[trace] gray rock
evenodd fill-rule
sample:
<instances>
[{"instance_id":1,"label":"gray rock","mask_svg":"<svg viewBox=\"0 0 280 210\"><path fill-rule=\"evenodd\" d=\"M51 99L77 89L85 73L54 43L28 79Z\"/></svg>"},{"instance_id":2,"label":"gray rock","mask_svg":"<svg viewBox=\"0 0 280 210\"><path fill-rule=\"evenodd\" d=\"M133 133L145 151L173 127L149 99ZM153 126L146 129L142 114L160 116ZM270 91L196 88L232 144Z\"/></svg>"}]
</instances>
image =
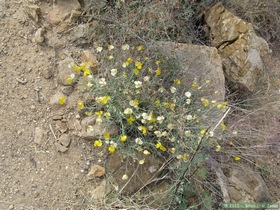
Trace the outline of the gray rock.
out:
<instances>
[{"instance_id":1,"label":"gray rock","mask_svg":"<svg viewBox=\"0 0 280 210\"><path fill-rule=\"evenodd\" d=\"M72 86L61 86L60 88L62 92L68 96L74 91L74 87Z\"/></svg>"},{"instance_id":2,"label":"gray rock","mask_svg":"<svg viewBox=\"0 0 280 210\"><path fill-rule=\"evenodd\" d=\"M52 68L48 67L44 67L40 69L40 71L42 75L45 79L50 79L52 76Z\"/></svg>"},{"instance_id":3,"label":"gray rock","mask_svg":"<svg viewBox=\"0 0 280 210\"><path fill-rule=\"evenodd\" d=\"M68 148L64 146L57 142L56 141L55 145L58 152L62 152L63 153L67 151L68 149Z\"/></svg>"},{"instance_id":4,"label":"gray rock","mask_svg":"<svg viewBox=\"0 0 280 210\"><path fill-rule=\"evenodd\" d=\"M71 141L71 136L68 134L62 134L59 138L58 140L64 147L68 147L70 145Z\"/></svg>"}]
</instances>

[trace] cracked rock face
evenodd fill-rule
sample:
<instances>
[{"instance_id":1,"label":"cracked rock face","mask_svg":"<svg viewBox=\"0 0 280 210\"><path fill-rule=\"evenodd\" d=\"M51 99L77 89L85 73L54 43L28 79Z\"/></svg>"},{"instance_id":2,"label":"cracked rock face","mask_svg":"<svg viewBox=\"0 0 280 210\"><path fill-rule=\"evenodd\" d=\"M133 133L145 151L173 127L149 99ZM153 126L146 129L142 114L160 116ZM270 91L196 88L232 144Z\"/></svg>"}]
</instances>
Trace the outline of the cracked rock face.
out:
<instances>
[{"instance_id":1,"label":"cracked rock face","mask_svg":"<svg viewBox=\"0 0 280 210\"><path fill-rule=\"evenodd\" d=\"M210 29L210 34L211 44L217 48L222 60L223 65L227 79L232 83L234 88L252 92L254 91L259 74L263 69L263 59L269 52L269 48L267 42L263 39L257 36L251 24L247 23L230 12L220 4L217 4L205 13L205 20Z\"/></svg>"}]
</instances>

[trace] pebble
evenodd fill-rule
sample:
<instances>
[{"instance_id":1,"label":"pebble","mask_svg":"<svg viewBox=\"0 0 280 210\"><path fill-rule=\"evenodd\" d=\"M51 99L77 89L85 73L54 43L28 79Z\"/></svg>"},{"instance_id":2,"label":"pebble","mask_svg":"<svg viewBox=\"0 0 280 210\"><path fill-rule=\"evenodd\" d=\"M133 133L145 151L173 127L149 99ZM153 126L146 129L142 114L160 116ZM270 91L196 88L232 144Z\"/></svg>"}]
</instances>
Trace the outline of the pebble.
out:
<instances>
[{"instance_id":1,"label":"pebble","mask_svg":"<svg viewBox=\"0 0 280 210\"><path fill-rule=\"evenodd\" d=\"M68 134L62 134L58 140L64 147L68 147L71 142L71 136Z\"/></svg>"},{"instance_id":2,"label":"pebble","mask_svg":"<svg viewBox=\"0 0 280 210\"><path fill-rule=\"evenodd\" d=\"M41 144L43 141L44 136L45 132L44 129L40 128L42 127L37 127L35 128L34 137L34 142L38 144Z\"/></svg>"}]
</instances>

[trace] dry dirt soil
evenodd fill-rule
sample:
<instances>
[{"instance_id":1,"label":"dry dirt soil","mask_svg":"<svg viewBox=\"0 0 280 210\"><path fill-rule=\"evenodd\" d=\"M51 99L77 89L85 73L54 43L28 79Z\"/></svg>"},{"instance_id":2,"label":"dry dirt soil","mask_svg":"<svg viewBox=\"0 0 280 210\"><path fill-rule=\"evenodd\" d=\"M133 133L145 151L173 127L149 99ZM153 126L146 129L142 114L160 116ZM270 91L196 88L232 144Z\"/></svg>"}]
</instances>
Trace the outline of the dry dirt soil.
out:
<instances>
[{"instance_id":1,"label":"dry dirt soil","mask_svg":"<svg viewBox=\"0 0 280 210\"><path fill-rule=\"evenodd\" d=\"M64 209L68 207L72 209L81 209L90 202L89 191L95 188L95 183L86 179L86 175L91 164L98 161L94 156L92 146L89 142L73 138L68 151L64 153L58 152L55 146L56 140L62 132L67 132L65 125L71 114L75 114L69 110L56 111L50 108L49 99L57 90L57 83L54 75L49 79L45 79L42 75L51 73L56 75L56 61L61 60L59 56L63 50L56 49L52 46L45 45L41 46L33 42L32 39L38 27L25 14L22 1L9 0L5 1L1 0L0 5L0 115L0 197L0 209ZM41 2L42 15L46 15L51 6L48 2ZM34 142L34 135L36 127L39 131L39 139ZM68 113L67 117L63 115L64 111ZM58 122L55 118L63 118Z\"/></svg>"}]
</instances>

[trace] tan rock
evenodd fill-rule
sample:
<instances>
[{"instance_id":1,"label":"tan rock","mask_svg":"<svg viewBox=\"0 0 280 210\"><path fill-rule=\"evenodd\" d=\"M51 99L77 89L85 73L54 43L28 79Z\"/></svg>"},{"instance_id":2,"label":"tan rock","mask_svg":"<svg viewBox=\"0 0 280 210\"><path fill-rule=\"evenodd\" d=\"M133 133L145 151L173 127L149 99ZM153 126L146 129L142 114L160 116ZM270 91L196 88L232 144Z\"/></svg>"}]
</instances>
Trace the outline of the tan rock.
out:
<instances>
[{"instance_id":1,"label":"tan rock","mask_svg":"<svg viewBox=\"0 0 280 210\"><path fill-rule=\"evenodd\" d=\"M245 169L247 170L239 169L229 169L228 178L229 185L231 186L230 190L231 200L235 201L244 202L271 202L272 200L268 189L264 181L260 175L256 172L252 171L252 169L248 168Z\"/></svg>"},{"instance_id":2,"label":"tan rock","mask_svg":"<svg viewBox=\"0 0 280 210\"><path fill-rule=\"evenodd\" d=\"M39 21L39 16L41 11L40 7L36 6L38 5L29 4L24 6L24 10L27 16L36 23L40 22Z\"/></svg>"},{"instance_id":3,"label":"tan rock","mask_svg":"<svg viewBox=\"0 0 280 210\"><path fill-rule=\"evenodd\" d=\"M90 180L91 180L97 177L102 177L105 173L105 168L101 166L97 165L93 165L90 170L88 174L87 175L87 179Z\"/></svg>"},{"instance_id":4,"label":"tan rock","mask_svg":"<svg viewBox=\"0 0 280 210\"><path fill-rule=\"evenodd\" d=\"M106 171L112 181L113 187L123 194L130 194L135 192L145 185L149 183L153 177L157 174L162 164L161 160L159 158L155 158L151 155L145 157L139 154L139 159L145 158L145 161L143 165L139 165L138 161L131 158L123 158L114 152L112 155L110 155L106 163ZM127 175L127 179L123 179L123 175ZM153 170L150 169L153 168Z\"/></svg>"},{"instance_id":5,"label":"tan rock","mask_svg":"<svg viewBox=\"0 0 280 210\"><path fill-rule=\"evenodd\" d=\"M63 153L67 151L69 149L58 142L56 142L55 145L58 152L62 152Z\"/></svg>"},{"instance_id":6,"label":"tan rock","mask_svg":"<svg viewBox=\"0 0 280 210\"><path fill-rule=\"evenodd\" d=\"M92 52L88 50L84 50L82 53L81 58L83 62L87 62L89 63L91 68L94 68L98 66L99 64L99 63L96 57Z\"/></svg>"},{"instance_id":7,"label":"tan rock","mask_svg":"<svg viewBox=\"0 0 280 210\"><path fill-rule=\"evenodd\" d=\"M234 88L249 91L254 91L260 73L263 69L263 58L270 52L269 47L265 40L257 36L251 24L248 23L239 18L229 11L224 8L219 2L205 13L205 20L210 29L211 38L210 38L212 46L214 46L218 49L222 59L226 77L227 77L232 84Z\"/></svg>"},{"instance_id":8,"label":"tan rock","mask_svg":"<svg viewBox=\"0 0 280 210\"><path fill-rule=\"evenodd\" d=\"M105 200L106 188L106 182L104 179L99 185L89 192L90 195L92 200L96 202L102 202L103 200L104 198Z\"/></svg>"},{"instance_id":9,"label":"tan rock","mask_svg":"<svg viewBox=\"0 0 280 210\"><path fill-rule=\"evenodd\" d=\"M67 1L57 1L53 6L53 8L49 13L47 18L50 24L57 25L66 19L70 17L73 10L78 10L80 9L80 5L78 0L69 0Z\"/></svg>"},{"instance_id":10,"label":"tan rock","mask_svg":"<svg viewBox=\"0 0 280 210\"><path fill-rule=\"evenodd\" d=\"M57 74L58 83L64 86L71 86L71 84L66 82L66 79L70 77L71 74L74 74L75 76L72 81L73 81L73 84L79 76L77 72L70 66L69 67L70 63L74 63L74 60L70 58L67 58L59 62L58 63L58 76Z\"/></svg>"}]
</instances>

